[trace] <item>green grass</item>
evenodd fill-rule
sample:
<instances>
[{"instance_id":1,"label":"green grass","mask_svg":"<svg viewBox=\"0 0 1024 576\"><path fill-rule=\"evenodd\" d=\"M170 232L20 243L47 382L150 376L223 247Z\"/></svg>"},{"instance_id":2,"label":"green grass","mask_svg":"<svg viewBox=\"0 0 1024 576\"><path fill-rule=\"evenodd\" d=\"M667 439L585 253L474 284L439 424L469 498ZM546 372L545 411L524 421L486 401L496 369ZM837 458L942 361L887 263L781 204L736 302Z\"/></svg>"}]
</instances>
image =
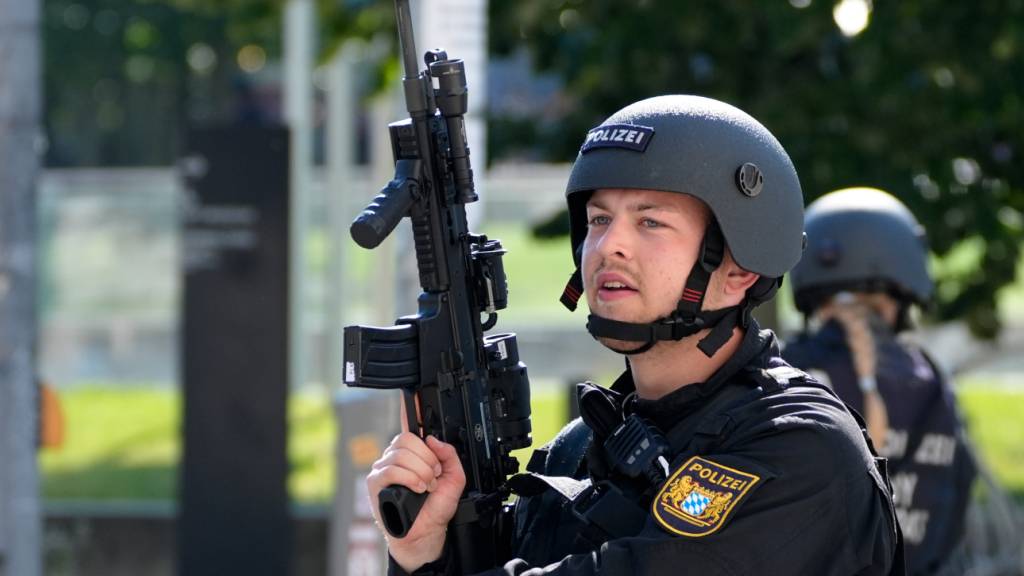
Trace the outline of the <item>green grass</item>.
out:
<instances>
[{"instance_id":1,"label":"green grass","mask_svg":"<svg viewBox=\"0 0 1024 576\"><path fill-rule=\"evenodd\" d=\"M41 451L42 493L46 499L168 499L176 490L175 464L180 454L179 426L181 410L180 396L167 390L140 388L83 387L61 394L65 425L64 443L59 449L48 448Z\"/></svg>"},{"instance_id":2,"label":"green grass","mask_svg":"<svg viewBox=\"0 0 1024 576\"><path fill-rule=\"evenodd\" d=\"M1012 493L1017 501L1024 502L1024 417L1024 389L1014 389L978 381L966 381L958 390L958 396L968 427L969 434L987 464L1001 484Z\"/></svg>"},{"instance_id":3,"label":"green grass","mask_svg":"<svg viewBox=\"0 0 1024 576\"><path fill-rule=\"evenodd\" d=\"M50 500L165 500L174 498L177 490L177 465L181 452L181 395L172 389L135 387L100 387L80 387L61 393L61 400L66 426L64 443L61 447L42 449L40 457L43 496ZM291 468L288 480L290 494L299 502L327 501L330 497L333 483L333 447L335 428L330 405L322 395L294 394L289 401L289 456Z\"/></svg>"},{"instance_id":4,"label":"green grass","mask_svg":"<svg viewBox=\"0 0 1024 576\"><path fill-rule=\"evenodd\" d=\"M292 394L289 404L289 439L288 443L290 470L288 485L289 492L293 499L299 502L326 502L331 499L334 488L334 444L336 439L337 429L332 407L327 394Z\"/></svg>"},{"instance_id":5,"label":"green grass","mask_svg":"<svg viewBox=\"0 0 1024 576\"><path fill-rule=\"evenodd\" d=\"M45 449L40 457L44 497L49 500L170 500L176 495L181 399L174 390L146 388L81 387L61 393L67 426L65 444L59 450ZM984 382L967 382L957 390L971 435L996 477L1020 501L1024 501L1024 428L1024 391L990 385ZM333 451L336 429L328 398L322 394L294 394L289 405L290 494L299 503L325 503L333 492ZM565 420L567 396L560 387L533 390L534 448L553 438ZM529 460L530 449L515 452L523 466Z\"/></svg>"},{"instance_id":6,"label":"green grass","mask_svg":"<svg viewBox=\"0 0 1024 576\"><path fill-rule=\"evenodd\" d=\"M574 313L565 309L559 301L563 288L573 270L573 266L567 238L557 239L550 241L538 241L532 238L527 227L510 224L485 225L484 232L491 238L500 239L507 252L503 260L509 287L509 308L502 313L502 322L512 322L517 324L534 323L576 323L582 327L587 313L585 302L581 302L581 308Z\"/></svg>"},{"instance_id":7,"label":"green grass","mask_svg":"<svg viewBox=\"0 0 1024 576\"><path fill-rule=\"evenodd\" d=\"M64 445L42 450L40 457L43 497L48 500L173 500L177 491L177 466L181 452L181 397L176 391L162 388L136 387L83 386L61 393L61 402L66 424ZM328 398L323 394L293 394L289 403L289 490L293 499L301 503L324 503L331 498L334 482L334 447L336 426ZM547 442L557 433L566 410L564 394L535 393L533 406L535 446ZM529 457L529 449L516 452L524 466Z\"/></svg>"}]
</instances>

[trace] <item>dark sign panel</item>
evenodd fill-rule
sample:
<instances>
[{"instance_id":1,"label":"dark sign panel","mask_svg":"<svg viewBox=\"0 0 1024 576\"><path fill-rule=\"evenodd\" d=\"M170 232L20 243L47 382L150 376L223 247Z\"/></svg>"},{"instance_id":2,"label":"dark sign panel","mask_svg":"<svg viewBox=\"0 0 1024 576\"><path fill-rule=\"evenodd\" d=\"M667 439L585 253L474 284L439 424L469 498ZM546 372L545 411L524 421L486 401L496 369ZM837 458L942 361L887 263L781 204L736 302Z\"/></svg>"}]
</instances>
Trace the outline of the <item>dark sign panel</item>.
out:
<instances>
[{"instance_id":1,"label":"dark sign panel","mask_svg":"<svg viewBox=\"0 0 1024 576\"><path fill-rule=\"evenodd\" d=\"M179 545L179 573L185 576L237 574L286 576L288 569L289 542L286 473L288 218L288 132L280 128L225 128L190 132L180 170L184 185L182 254L184 271L182 343L182 376L184 384L184 448L180 489Z\"/></svg>"}]
</instances>

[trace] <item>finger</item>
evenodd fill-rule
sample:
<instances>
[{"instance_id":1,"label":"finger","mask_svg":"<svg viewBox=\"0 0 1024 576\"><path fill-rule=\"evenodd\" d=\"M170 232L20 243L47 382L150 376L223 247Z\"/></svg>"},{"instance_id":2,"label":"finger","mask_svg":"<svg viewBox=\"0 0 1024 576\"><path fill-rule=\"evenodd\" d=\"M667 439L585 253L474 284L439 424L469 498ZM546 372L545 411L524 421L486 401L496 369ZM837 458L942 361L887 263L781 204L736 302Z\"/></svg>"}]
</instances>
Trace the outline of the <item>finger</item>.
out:
<instances>
[{"instance_id":1,"label":"finger","mask_svg":"<svg viewBox=\"0 0 1024 576\"><path fill-rule=\"evenodd\" d=\"M409 431L408 416L406 410L406 394L403 393L401 396L401 400L400 404L401 408L400 413L400 421L401 429L402 433L408 433Z\"/></svg>"},{"instance_id":2,"label":"finger","mask_svg":"<svg viewBox=\"0 0 1024 576\"><path fill-rule=\"evenodd\" d=\"M428 484L415 473L409 469L398 466L390 466L372 472L368 477L368 487L375 498L382 488L393 485L403 486L417 493L422 493L427 490Z\"/></svg>"},{"instance_id":3,"label":"finger","mask_svg":"<svg viewBox=\"0 0 1024 576\"><path fill-rule=\"evenodd\" d=\"M460 478L464 482L465 478L465 474L456 450L453 445L442 442L433 436L427 437L427 445L433 452L436 456L442 468L442 476L448 476L449 474L454 478Z\"/></svg>"},{"instance_id":4,"label":"finger","mask_svg":"<svg viewBox=\"0 0 1024 576\"><path fill-rule=\"evenodd\" d=\"M402 438L405 433L399 433L394 436L389 443L385 448L382 453L380 458L375 462L373 466L375 468L380 466L376 465L382 460L392 451L401 447Z\"/></svg>"},{"instance_id":5,"label":"finger","mask_svg":"<svg viewBox=\"0 0 1024 576\"><path fill-rule=\"evenodd\" d=\"M426 461L418 454L410 450L402 448L398 448L391 451L375 463L375 469L381 469L391 466L396 466L408 469L415 473L425 482L429 483L437 477L440 469L440 464L434 462L433 454L430 462Z\"/></svg>"},{"instance_id":6,"label":"finger","mask_svg":"<svg viewBox=\"0 0 1024 576\"><path fill-rule=\"evenodd\" d=\"M415 393L411 396L414 403L414 419L416 426L414 431L417 435L422 437L424 433L422 423L421 398L419 393Z\"/></svg>"},{"instance_id":7,"label":"finger","mask_svg":"<svg viewBox=\"0 0 1024 576\"><path fill-rule=\"evenodd\" d=\"M389 448L394 450L401 449L407 449L413 451L421 458L432 466L440 463L434 451L418 436L412 433L403 433L396 438L396 442Z\"/></svg>"},{"instance_id":8,"label":"finger","mask_svg":"<svg viewBox=\"0 0 1024 576\"><path fill-rule=\"evenodd\" d=\"M412 431L418 435L422 433L422 426L420 410L420 399L418 393L403 392L401 396L401 420L400 424L403 432L407 432ZM413 403L412 411L408 408L410 401ZM411 429L410 425L414 426Z\"/></svg>"},{"instance_id":9,"label":"finger","mask_svg":"<svg viewBox=\"0 0 1024 576\"><path fill-rule=\"evenodd\" d=\"M396 436L385 451L381 459L374 463L374 467L382 467L377 463L385 464L391 461L384 461L387 456L393 452L401 450L408 450L414 454L433 470L433 476L439 476L443 470L439 460L433 451L417 436L408 432Z\"/></svg>"}]
</instances>

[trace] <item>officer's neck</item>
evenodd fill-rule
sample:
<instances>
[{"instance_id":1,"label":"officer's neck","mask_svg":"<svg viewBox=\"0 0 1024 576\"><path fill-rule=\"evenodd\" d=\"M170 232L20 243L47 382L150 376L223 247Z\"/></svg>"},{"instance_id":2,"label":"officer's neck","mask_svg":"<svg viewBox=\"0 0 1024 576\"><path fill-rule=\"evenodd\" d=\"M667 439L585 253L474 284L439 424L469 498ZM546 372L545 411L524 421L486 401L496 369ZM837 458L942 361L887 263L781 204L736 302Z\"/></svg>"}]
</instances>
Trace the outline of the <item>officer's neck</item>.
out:
<instances>
[{"instance_id":1,"label":"officer's neck","mask_svg":"<svg viewBox=\"0 0 1024 576\"><path fill-rule=\"evenodd\" d=\"M661 341L647 352L630 357L630 365L635 386L639 397L645 399L656 400L684 386L705 382L729 360L741 345L745 331L736 327L728 341L709 358L696 345L709 331L703 331L676 342L670 341Z\"/></svg>"}]
</instances>

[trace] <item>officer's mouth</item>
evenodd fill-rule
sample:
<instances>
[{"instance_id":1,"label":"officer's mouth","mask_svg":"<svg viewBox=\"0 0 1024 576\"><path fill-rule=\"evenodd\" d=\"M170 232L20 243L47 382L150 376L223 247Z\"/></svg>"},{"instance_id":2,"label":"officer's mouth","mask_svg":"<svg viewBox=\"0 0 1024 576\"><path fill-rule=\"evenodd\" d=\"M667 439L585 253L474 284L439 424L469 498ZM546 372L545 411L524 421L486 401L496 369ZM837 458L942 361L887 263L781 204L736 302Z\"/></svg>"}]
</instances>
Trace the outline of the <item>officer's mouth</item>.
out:
<instances>
[{"instance_id":1,"label":"officer's mouth","mask_svg":"<svg viewBox=\"0 0 1024 576\"><path fill-rule=\"evenodd\" d=\"M598 275L596 284L598 298L602 301L615 301L625 299L638 294L638 290L635 289L628 279L621 275L614 273L603 273Z\"/></svg>"}]
</instances>

